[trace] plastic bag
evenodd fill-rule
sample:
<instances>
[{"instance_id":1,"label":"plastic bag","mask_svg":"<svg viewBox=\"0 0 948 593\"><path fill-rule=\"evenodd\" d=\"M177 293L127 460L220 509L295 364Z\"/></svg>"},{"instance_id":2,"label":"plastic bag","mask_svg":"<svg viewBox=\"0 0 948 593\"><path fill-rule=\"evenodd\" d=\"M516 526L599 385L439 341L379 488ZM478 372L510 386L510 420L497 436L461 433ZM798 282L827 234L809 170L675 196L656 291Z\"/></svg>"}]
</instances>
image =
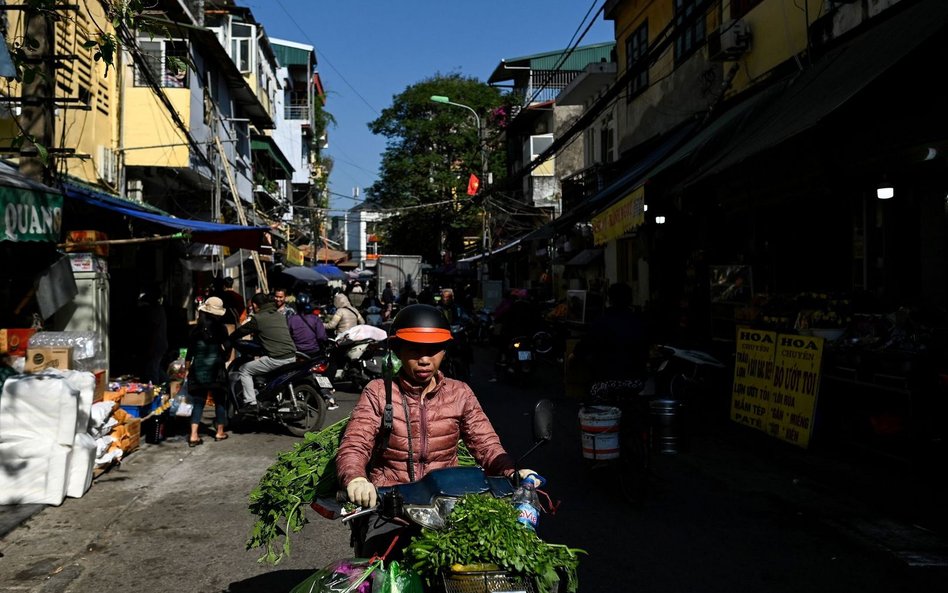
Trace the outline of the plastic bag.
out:
<instances>
[{"instance_id":1,"label":"plastic bag","mask_svg":"<svg viewBox=\"0 0 948 593\"><path fill-rule=\"evenodd\" d=\"M304 581L292 589L290 593L371 593L373 573L381 574L382 561L378 560L374 562L364 559L348 559L336 561L316 572Z\"/></svg>"},{"instance_id":2,"label":"plastic bag","mask_svg":"<svg viewBox=\"0 0 948 593\"><path fill-rule=\"evenodd\" d=\"M386 568L377 572L373 580L372 593L423 593L421 582L419 575L408 567L401 567L397 561L391 561Z\"/></svg>"},{"instance_id":3,"label":"plastic bag","mask_svg":"<svg viewBox=\"0 0 948 593\"><path fill-rule=\"evenodd\" d=\"M191 417L193 410L193 405L191 397L188 391L188 381L184 379L179 390L172 403L171 408L175 417Z\"/></svg>"},{"instance_id":4,"label":"plastic bag","mask_svg":"<svg viewBox=\"0 0 948 593\"><path fill-rule=\"evenodd\" d=\"M180 349L178 358L177 358L168 365L167 374L170 380L182 380L186 379L187 374L185 356L186 358L187 349Z\"/></svg>"}]
</instances>

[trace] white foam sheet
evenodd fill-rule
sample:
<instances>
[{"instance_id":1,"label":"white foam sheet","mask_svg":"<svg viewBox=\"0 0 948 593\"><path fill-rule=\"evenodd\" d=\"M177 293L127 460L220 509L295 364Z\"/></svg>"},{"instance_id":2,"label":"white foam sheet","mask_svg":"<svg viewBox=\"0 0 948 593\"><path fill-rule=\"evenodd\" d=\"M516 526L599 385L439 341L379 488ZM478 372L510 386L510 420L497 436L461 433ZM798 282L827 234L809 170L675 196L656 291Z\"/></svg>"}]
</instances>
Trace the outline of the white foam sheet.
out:
<instances>
[{"instance_id":1,"label":"white foam sheet","mask_svg":"<svg viewBox=\"0 0 948 593\"><path fill-rule=\"evenodd\" d=\"M82 497L92 484L94 464L97 452L96 442L89 434L81 433L76 435L72 450L66 481L66 496L76 498Z\"/></svg>"},{"instance_id":2,"label":"white foam sheet","mask_svg":"<svg viewBox=\"0 0 948 593\"><path fill-rule=\"evenodd\" d=\"M66 495L67 475L73 447L35 441L0 442L0 505L17 504L42 504L61 505Z\"/></svg>"},{"instance_id":3,"label":"white foam sheet","mask_svg":"<svg viewBox=\"0 0 948 593\"><path fill-rule=\"evenodd\" d=\"M79 400L76 429L77 434L89 431L91 410L93 403L96 382L94 374L88 371L68 370L66 371L57 371L67 382L70 387L79 392Z\"/></svg>"},{"instance_id":4,"label":"white foam sheet","mask_svg":"<svg viewBox=\"0 0 948 593\"><path fill-rule=\"evenodd\" d=\"M0 400L0 443L25 440L51 441L60 445L71 446L75 438L79 412L80 393L72 389L64 378L48 374L13 376L5 382Z\"/></svg>"}]
</instances>

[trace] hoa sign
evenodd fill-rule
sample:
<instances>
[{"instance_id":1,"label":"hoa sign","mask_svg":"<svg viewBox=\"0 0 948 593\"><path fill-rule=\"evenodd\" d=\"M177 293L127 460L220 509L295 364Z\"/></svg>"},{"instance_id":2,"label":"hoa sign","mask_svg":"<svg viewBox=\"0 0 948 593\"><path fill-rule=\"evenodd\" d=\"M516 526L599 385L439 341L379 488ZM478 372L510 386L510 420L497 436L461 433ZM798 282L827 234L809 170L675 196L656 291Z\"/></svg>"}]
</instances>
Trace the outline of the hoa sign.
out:
<instances>
[{"instance_id":1,"label":"hoa sign","mask_svg":"<svg viewBox=\"0 0 948 593\"><path fill-rule=\"evenodd\" d=\"M735 422L761 430L775 437L805 448L812 434L820 376L823 342L823 338L786 334L738 327L731 411L731 417Z\"/></svg>"},{"instance_id":2,"label":"hoa sign","mask_svg":"<svg viewBox=\"0 0 948 593\"><path fill-rule=\"evenodd\" d=\"M63 199L61 195L33 191L26 189L11 187L0 187L0 215L2 215L2 229L0 229L0 240L18 242L31 241L58 242L61 232Z\"/></svg>"}]
</instances>

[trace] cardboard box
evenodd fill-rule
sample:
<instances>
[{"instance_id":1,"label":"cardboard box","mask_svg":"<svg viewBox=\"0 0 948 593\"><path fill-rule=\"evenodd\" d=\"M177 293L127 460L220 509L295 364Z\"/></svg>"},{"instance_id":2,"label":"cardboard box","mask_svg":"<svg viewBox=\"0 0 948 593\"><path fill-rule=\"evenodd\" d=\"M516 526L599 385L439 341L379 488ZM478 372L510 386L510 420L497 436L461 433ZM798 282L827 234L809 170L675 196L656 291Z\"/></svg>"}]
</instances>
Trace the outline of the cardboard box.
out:
<instances>
[{"instance_id":1,"label":"cardboard box","mask_svg":"<svg viewBox=\"0 0 948 593\"><path fill-rule=\"evenodd\" d=\"M38 372L52 368L63 370L67 370L71 368L70 364L72 349L71 347L32 347L27 349L24 371L29 372Z\"/></svg>"},{"instance_id":2,"label":"cardboard box","mask_svg":"<svg viewBox=\"0 0 948 593\"><path fill-rule=\"evenodd\" d=\"M103 401L108 379L108 372L104 369L97 369L93 371L95 378L95 386L93 403Z\"/></svg>"},{"instance_id":3,"label":"cardboard box","mask_svg":"<svg viewBox=\"0 0 948 593\"><path fill-rule=\"evenodd\" d=\"M8 354L12 356L25 356L28 346L29 338L37 331L34 329L25 328L21 329L0 329L0 354Z\"/></svg>"},{"instance_id":4,"label":"cardboard box","mask_svg":"<svg viewBox=\"0 0 948 593\"><path fill-rule=\"evenodd\" d=\"M154 391L151 387L139 392L128 392L122 397L121 404L123 406L143 406L151 404L155 398Z\"/></svg>"},{"instance_id":5,"label":"cardboard box","mask_svg":"<svg viewBox=\"0 0 948 593\"><path fill-rule=\"evenodd\" d=\"M133 418L125 422L126 430L128 438L128 446L123 448L124 453L127 454L138 449L140 447L141 435L141 418Z\"/></svg>"},{"instance_id":6,"label":"cardboard box","mask_svg":"<svg viewBox=\"0 0 948 593\"><path fill-rule=\"evenodd\" d=\"M107 241L108 239L107 235L101 231L89 230L78 230L69 232L66 238L66 252L82 252L93 253L100 256L107 257L109 253L109 248L108 244L89 244L90 242Z\"/></svg>"}]
</instances>

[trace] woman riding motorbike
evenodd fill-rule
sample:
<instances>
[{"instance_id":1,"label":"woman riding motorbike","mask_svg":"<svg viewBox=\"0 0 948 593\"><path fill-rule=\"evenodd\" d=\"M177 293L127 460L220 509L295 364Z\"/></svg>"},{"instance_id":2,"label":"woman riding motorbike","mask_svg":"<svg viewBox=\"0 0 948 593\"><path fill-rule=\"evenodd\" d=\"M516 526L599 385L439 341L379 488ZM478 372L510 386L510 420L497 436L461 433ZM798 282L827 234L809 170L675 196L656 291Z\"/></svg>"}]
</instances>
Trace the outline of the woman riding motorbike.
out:
<instances>
[{"instance_id":1,"label":"woman riding motorbike","mask_svg":"<svg viewBox=\"0 0 948 593\"><path fill-rule=\"evenodd\" d=\"M386 401L386 381L378 378L367 385L353 411L337 456L337 475L350 500L364 507L374 507L378 501L376 487L412 482L420 479L431 470L458 465L457 440L463 439L479 465L490 475L512 476L515 470L513 458L504 450L497 435L474 394L466 383L445 377L439 370L451 337L450 325L439 309L429 305L416 304L402 308L394 318L390 332L391 347L401 362L400 370L391 382L392 423L390 432L382 430ZM368 529L365 550L385 551L398 525L386 524ZM523 468L519 473L521 480L536 472Z\"/></svg>"}]
</instances>

